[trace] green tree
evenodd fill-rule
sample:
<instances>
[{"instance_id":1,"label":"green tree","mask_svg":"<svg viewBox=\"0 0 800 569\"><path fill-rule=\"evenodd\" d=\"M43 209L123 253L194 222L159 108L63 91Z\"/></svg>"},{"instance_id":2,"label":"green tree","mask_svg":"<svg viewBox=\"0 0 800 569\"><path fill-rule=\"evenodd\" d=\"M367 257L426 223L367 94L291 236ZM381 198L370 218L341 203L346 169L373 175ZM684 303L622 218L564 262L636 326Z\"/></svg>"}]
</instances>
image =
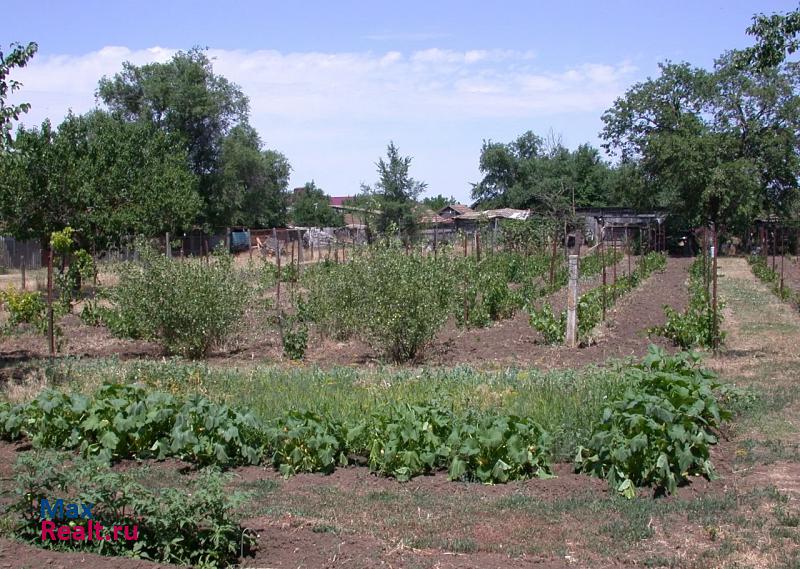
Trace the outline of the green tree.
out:
<instances>
[{"instance_id":1,"label":"green tree","mask_svg":"<svg viewBox=\"0 0 800 569\"><path fill-rule=\"evenodd\" d=\"M417 198L426 188L426 184L411 177L409 171L412 158L401 156L398 149L392 141L387 148L387 155L385 160L381 157L376 164L379 178L374 187L363 186L364 193L371 193L377 198L381 209L381 214L378 219L378 231L383 233L390 229L398 229L407 237L414 234L416 227L413 208Z\"/></svg>"},{"instance_id":2,"label":"green tree","mask_svg":"<svg viewBox=\"0 0 800 569\"><path fill-rule=\"evenodd\" d=\"M422 204L435 212L437 212L449 205L452 205L457 203L454 197L446 197L441 194L436 195L438 196L429 196L422 199Z\"/></svg>"},{"instance_id":3,"label":"green tree","mask_svg":"<svg viewBox=\"0 0 800 569\"><path fill-rule=\"evenodd\" d=\"M22 86L20 82L9 78L12 69L25 67L38 49L38 45L34 42L30 42L26 46L16 43L9 44L11 51L5 55L0 49L0 143L7 145L11 142L12 121L17 121L21 113L27 113L30 108L30 103L21 103L17 105L9 105L7 101L9 94L14 93Z\"/></svg>"},{"instance_id":4,"label":"green tree","mask_svg":"<svg viewBox=\"0 0 800 569\"><path fill-rule=\"evenodd\" d=\"M800 32L800 9L785 13L775 13L770 15L758 14L754 16L752 25L746 30L748 34L756 37L756 45L740 52L738 62L745 65L751 65L759 69L763 69L778 66L785 61L786 57L796 52L800 46L800 41L797 36Z\"/></svg>"},{"instance_id":5,"label":"green tree","mask_svg":"<svg viewBox=\"0 0 800 569\"><path fill-rule=\"evenodd\" d=\"M199 181L198 190L205 204L199 221L218 227L231 224L231 209L225 199L225 187L220 175L223 141L235 126L247 124L249 101L237 85L214 73L210 60L201 49L195 48L187 52L179 52L168 62L136 66L128 62L123 65L123 70L112 78L104 78L100 81L97 94L113 113L128 121L147 121L180 140L185 148L190 166Z\"/></svg>"},{"instance_id":6,"label":"green tree","mask_svg":"<svg viewBox=\"0 0 800 569\"><path fill-rule=\"evenodd\" d=\"M605 127L602 133L607 149L620 155L623 164L636 163L643 182L635 187L649 196L632 197L633 201L667 209L676 213L689 225L700 225L710 219L733 230L742 230L759 211L779 209L797 193L798 159L798 119L797 74L793 66L760 70L738 66L739 54L732 51L720 58L711 72L685 64L662 63L660 76L633 86L603 117Z\"/></svg>"},{"instance_id":7,"label":"green tree","mask_svg":"<svg viewBox=\"0 0 800 569\"><path fill-rule=\"evenodd\" d=\"M286 199L289 176L291 169L287 159L278 152L264 149L257 132L249 124L241 124L234 127L222 141L221 158L221 199L217 209L220 219L227 219L231 225L242 225L252 227L273 227L285 225L287 208Z\"/></svg>"},{"instance_id":8,"label":"green tree","mask_svg":"<svg viewBox=\"0 0 800 569\"><path fill-rule=\"evenodd\" d=\"M587 144L581 145L574 151L567 150L555 136L546 141L529 131L510 143L483 142L479 167L483 177L479 182L473 185L472 196L483 207L500 207L531 208L548 215L562 215L571 210L573 204L577 206L591 206L610 205L609 200L610 167L601 158L598 150Z\"/></svg>"},{"instance_id":9,"label":"green tree","mask_svg":"<svg viewBox=\"0 0 800 569\"><path fill-rule=\"evenodd\" d=\"M330 207L330 201L327 195L311 181L305 184L301 191L296 194L292 212L292 218L295 225L306 227L340 227L344 225L343 215Z\"/></svg>"},{"instance_id":10,"label":"green tree","mask_svg":"<svg viewBox=\"0 0 800 569\"><path fill-rule=\"evenodd\" d=\"M4 230L19 238L37 238L45 242L51 233L70 226L77 231L77 239L82 246L102 248L124 236L139 234L151 236L188 227L197 214L201 201L195 190L195 177L187 168L185 151L167 135L147 122L125 123L100 110L82 116L69 115L55 131L46 120L39 129L19 128L10 151L0 157L0 216Z\"/></svg>"}]
</instances>

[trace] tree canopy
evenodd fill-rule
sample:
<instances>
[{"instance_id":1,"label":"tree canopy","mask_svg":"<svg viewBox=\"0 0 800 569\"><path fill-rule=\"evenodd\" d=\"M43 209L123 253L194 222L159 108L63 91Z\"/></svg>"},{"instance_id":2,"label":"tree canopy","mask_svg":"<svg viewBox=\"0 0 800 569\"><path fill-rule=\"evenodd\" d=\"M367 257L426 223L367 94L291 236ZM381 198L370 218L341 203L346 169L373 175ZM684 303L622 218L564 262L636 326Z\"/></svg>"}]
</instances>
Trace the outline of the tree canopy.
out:
<instances>
[{"instance_id":1,"label":"tree canopy","mask_svg":"<svg viewBox=\"0 0 800 569\"><path fill-rule=\"evenodd\" d=\"M4 53L0 48L0 145L8 145L11 141L12 122L18 120L20 115L27 112L30 108L30 103L21 103L17 105L9 105L7 101L9 94L15 92L22 86L21 82L9 78L12 69L25 67L38 49L38 44L33 41L24 46L17 43L10 44L10 52Z\"/></svg>"},{"instance_id":2,"label":"tree canopy","mask_svg":"<svg viewBox=\"0 0 800 569\"><path fill-rule=\"evenodd\" d=\"M214 73L211 62L202 49L196 48L186 52L179 52L168 62L138 66L125 62L122 71L111 78L102 78L96 93L114 115L127 122L147 122L179 141L185 150L189 166L198 181L198 192L204 202L196 222L218 228L233 225L271 226L284 224L286 210L285 195L290 167L287 159L278 152L265 150L257 133L248 123L249 103L239 86Z\"/></svg>"},{"instance_id":3,"label":"tree canopy","mask_svg":"<svg viewBox=\"0 0 800 569\"><path fill-rule=\"evenodd\" d=\"M70 226L77 231L76 237L82 245L102 248L126 236L139 234L152 235L188 227L199 211L201 201L195 190L196 178L187 168L185 151L163 132L144 122L124 123L100 110L82 116L69 115L55 130L47 120L38 128L18 128L12 149L0 156L0 218L3 230L19 238L36 238L45 241L51 232Z\"/></svg>"},{"instance_id":4,"label":"tree canopy","mask_svg":"<svg viewBox=\"0 0 800 569\"><path fill-rule=\"evenodd\" d=\"M295 195L292 213L292 219L295 225L303 227L340 227L344 224L343 215L330 207L330 201L327 195L312 181L305 184Z\"/></svg>"},{"instance_id":5,"label":"tree canopy","mask_svg":"<svg viewBox=\"0 0 800 569\"><path fill-rule=\"evenodd\" d=\"M390 229L400 230L402 234L408 236L413 234L417 228L414 216L414 205L417 199L426 187L426 183L413 179L409 172L412 158L407 156L401 156L399 150L393 141L387 147L386 160L382 156L376 164L379 178L374 187L363 186L364 193L372 194L377 200L381 213L378 219L378 231L383 233Z\"/></svg>"}]
</instances>

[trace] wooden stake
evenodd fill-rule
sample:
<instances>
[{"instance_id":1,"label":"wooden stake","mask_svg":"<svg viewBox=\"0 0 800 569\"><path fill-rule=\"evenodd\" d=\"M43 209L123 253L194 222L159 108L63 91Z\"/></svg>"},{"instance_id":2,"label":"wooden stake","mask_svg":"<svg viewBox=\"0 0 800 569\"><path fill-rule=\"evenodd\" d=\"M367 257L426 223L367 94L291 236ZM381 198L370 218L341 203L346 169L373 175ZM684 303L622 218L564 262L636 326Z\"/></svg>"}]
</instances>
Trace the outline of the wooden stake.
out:
<instances>
[{"instance_id":1,"label":"wooden stake","mask_svg":"<svg viewBox=\"0 0 800 569\"><path fill-rule=\"evenodd\" d=\"M25 256L21 254L20 258L21 280L22 291L26 291L26 265Z\"/></svg>"},{"instance_id":2,"label":"wooden stake","mask_svg":"<svg viewBox=\"0 0 800 569\"><path fill-rule=\"evenodd\" d=\"M51 359L55 356L54 322L53 301L53 250L51 245L48 252L47 281L47 307L48 329L47 327L48 339L49 355Z\"/></svg>"},{"instance_id":3,"label":"wooden stake","mask_svg":"<svg viewBox=\"0 0 800 569\"><path fill-rule=\"evenodd\" d=\"M568 297L567 300L567 324L565 342L568 347L575 348L577 345L577 326L578 282L578 255L570 255L568 260L569 272Z\"/></svg>"}]
</instances>

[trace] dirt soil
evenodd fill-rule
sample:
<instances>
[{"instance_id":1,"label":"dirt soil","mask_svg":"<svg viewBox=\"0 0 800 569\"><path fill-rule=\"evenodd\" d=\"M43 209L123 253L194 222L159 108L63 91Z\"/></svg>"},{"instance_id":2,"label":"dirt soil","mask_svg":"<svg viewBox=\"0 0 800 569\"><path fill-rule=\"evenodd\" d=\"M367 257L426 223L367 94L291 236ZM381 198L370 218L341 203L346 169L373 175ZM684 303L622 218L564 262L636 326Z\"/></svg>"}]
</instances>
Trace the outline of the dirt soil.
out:
<instances>
[{"instance_id":1,"label":"dirt soil","mask_svg":"<svg viewBox=\"0 0 800 569\"><path fill-rule=\"evenodd\" d=\"M373 475L364 467L337 468L332 475L302 474L285 480L272 469L249 467L232 470L231 490L249 491L251 499L244 507L244 525L259 535L253 555L240 560L240 567L303 568L427 568L431 569L641 567L791 568L800 566L800 421L800 354L800 316L754 279L744 258L720 260L720 293L726 303L724 329L728 333L724 350L706 362L726 380L740 387L758 388L763 395L761 413L726 428L710 456L720 477L712 481L697 477L670 497L655 497L644 489L634 501L617 498L604 481L575 474L570 464L555 464L553 479L520 481L498 486L450 482L442 472L403 483ZM689 260L671 259L665 274L655 276L617 304L596 345L580 351L598 358L637 352L646 342L640 331L661 321L664 302L680 309L686 302L684 281ZM74 553L55 553L0 539L0 567L89 567L101 569L158 567L150 563ZM153 485L192 475L180 461L140 463L128 460L115 468L127 471L148 466ZM14 457L27 448L0 442L0 485L7 491ZM499 340L489 353L503 350ZM488 334L512 321L481 332ZM531 350L542 348L533 341Z\"/></svg>"},{"instance_id":2,"label":"dirt soil","mask_svg":"<svg viewBox=\"0 0 800 569\"><path fill-rule=\"evenodd\" d=\"M688 299L685 283L690 260L685 258L670 258L664 273L654 275L609 309L607 321L597 331L595 342L590 346L576 350L544 344L536 331L529 326L527 313L519 310L513 318L482 329L459 330L451 318L426 352L413 365L449 366L466 365L481 367L534 366L543 368L574 367L592 363L603 363L608 357L640 356L651 341L668 347L668 342L655 337L648 340L646 329L664 324L665 319L662 307L666 304L680 310L686 306ZM65 341L61 355L95 358L113 356L122 359L164 357L159 347L151 342L116 339L103 327L86 326L76 315L68 315L61 320ZM241 365L246 362L268 363L284 361L278 331L255 324L247 328L234 350L214 354L209 361L216 365ZM312 333L305 359L305 364L326 367L337 365L356 366L381 364L380 356L367 345L357 340L342 342L317 337ZM47 357L47 346L44 338L32 332L4 338L0 342L0 367ZM566 290L553 294L550 300L557 308L565 302ZM581 284L583 291L598 286L600 279L598 275L592 280ZM617 268L619 277L627 270L627 260L622 260ZM613 282L610 269L607 282Z\"/></svg>"}]
</instances>

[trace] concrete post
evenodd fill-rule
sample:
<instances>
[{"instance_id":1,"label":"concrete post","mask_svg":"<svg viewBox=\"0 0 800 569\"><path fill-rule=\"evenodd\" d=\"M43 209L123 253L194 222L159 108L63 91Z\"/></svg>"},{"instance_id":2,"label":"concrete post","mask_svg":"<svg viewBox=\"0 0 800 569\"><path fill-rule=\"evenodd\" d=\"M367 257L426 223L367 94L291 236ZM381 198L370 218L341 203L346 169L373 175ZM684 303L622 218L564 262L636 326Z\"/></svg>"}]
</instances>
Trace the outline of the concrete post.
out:
<instances>
[{"instance_id":1,"label":"concrete post","mask_svg":"<svg viewBox=\"0 0 800 569\"><path fill-rule=\"evenodd\" d=\"M565 342L568 347L575 348L577 345L577 315L578 293L578 255L570 255L568 260L569 276L567 306L567 322Z\"/></svg>"}]
</instances>

